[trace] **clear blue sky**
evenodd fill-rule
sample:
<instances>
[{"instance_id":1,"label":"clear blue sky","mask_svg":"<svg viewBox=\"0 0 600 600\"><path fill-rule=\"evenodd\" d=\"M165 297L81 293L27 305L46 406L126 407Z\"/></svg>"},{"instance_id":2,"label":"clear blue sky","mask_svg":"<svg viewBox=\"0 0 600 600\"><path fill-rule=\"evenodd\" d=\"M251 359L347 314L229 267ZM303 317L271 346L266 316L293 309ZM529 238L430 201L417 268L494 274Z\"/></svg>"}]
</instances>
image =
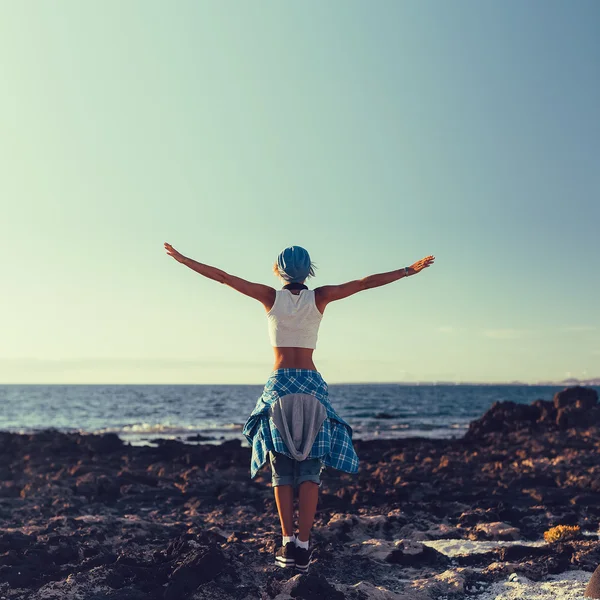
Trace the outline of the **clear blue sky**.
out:
<instances>
[{"instance_id":1,"label":"clear blue sky","mask_svg":"<svg viewBox=\"0 0 600 600\"><path fill-rule=\"evenodd\" d=\"M164 240L191 257L251 280L277 286L270 267L281 248L294 243L306 247L319 268L313 286L336 283L401 267L431 253L436 264L418 276L332 304L326 311L314 360L327 381L533 381L600 376L600 252L597 245L600 220L600 4L594 0L529 2L430 1L322 2L62 1L20 1L0 7L0 49L3 89L0 99L0 274L0 382L262 383L273 364L262 305L188 270L163 253Z\"/></svg>"}]
</instances>

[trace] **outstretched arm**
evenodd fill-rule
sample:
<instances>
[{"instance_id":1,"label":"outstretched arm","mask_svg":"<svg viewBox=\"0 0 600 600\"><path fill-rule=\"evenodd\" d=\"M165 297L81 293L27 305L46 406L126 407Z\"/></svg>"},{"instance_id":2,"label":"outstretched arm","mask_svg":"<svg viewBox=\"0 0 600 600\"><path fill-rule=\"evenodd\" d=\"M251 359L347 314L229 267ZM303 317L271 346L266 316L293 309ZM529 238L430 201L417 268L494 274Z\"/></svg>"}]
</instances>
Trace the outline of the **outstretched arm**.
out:
<instances>
[{"instance_id":1,"label":"outstretched arm","mask_svg":"<svg viewBox=\"0 0 600 600\"><path fill-rule=\"evenodd\" d=\"M208 278L229 286L236 290L261 302L267 311L271 309L275 299L275 289L268 286L251 282L229 274L215 267L203 264L184 256L180 253L167 242L164 246L168 254L181 263L198 273Z\"/></svg>"},{"instance_id":2,"label":"outstretched arm","mask_svg":"<svg viewBox=\"0 0 600 600\"><path fill-rule=\"evenodd\" d=\"M435 256L428 256L416 262L408 268L408 275L404 268L389 272L371 275L364 278L339 285L323 286L315 290L315 298L317 307L322 313L327 303L348 297L360 291L382 286L391 283L407 276L416 274L433 264Z\"/></svg>"}]
</instances>

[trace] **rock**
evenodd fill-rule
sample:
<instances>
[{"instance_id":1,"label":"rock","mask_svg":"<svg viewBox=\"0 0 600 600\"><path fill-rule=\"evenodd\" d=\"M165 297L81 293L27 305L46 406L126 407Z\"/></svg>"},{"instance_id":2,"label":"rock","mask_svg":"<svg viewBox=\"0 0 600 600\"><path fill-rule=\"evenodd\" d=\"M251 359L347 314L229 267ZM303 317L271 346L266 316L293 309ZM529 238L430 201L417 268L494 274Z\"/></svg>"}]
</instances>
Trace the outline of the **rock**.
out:
<instances>
[{"instance_id":1,"label":"rock","mask_svg":"<svg viewBox=\"0 0 600 600\"><path fill-rule=\"evenodd\" d=\"M116 433L104 433L106 434L82 435L76 439L79 445L93 453L98 454L108 454L121 451L125 445Z\"/></svg>"},{"instance_id":2,"label":"rock","mask_svg":"<svg viewBox=\"0 0 600 600\"><path fill-rule=\"evenodd\" d=\"M74 540L69 539L57 546L51 546L47 552L48 557L57 565L63 565L68 563L72 563L77 561L79 557L78 549L74 543Z\"/></svg>"},{"instance_id":3,"label":"rock","mask_svg":"<svg viewBox=\"0 0 600 600\"><path fill-rule=\"evenodd\" d=\"M12 588L26 588L33 584L34 585L40 582L39 574L36 568L35 564L22 563L15 565L0 565L0 582L5 582Z\"/></svg>"},{"instance_id":4,"label":"rock","mask_svg":"<svg viewBox=\"0 0 600 600\"><path fill-rule=\"evenodd\" d=\"M461 539L462 537L460 529L458 527L446 524L447 523L442 523L434 525L425 532L425 539L429 540L452 539Z\"/></svg>"},{"instance_id":5,"label":"rock","mask_svg":"<svg viewBox=\"0 0 600 600\"><path fill-rule=\"evenodd\" d=\"M420 565L418 566L429 565L440 566L448 564L448 558L436 550L417 541L409 540L399 540L394 543L394 548L386 559L389 563L407 566Z\"/></svg>"},{"instance_id":6,"label":"rock","mask_svg":"<svg viewBox=\"0 0 600 600\"><path fill-rule=\"evenodd\" d=\"M536 407L539 412L538 422L543 423L554 423L556 420L556 409L552 401L547 401L540 399L533 402L532 406Z\"/></svg>"},{"instance_id":7,"label":"rock","mask_svg":"<svg viewBox=\"0 0 600 600\"><path fill-rule=\"evenodd\" d=\"M569 406L574 406L578 405L578 408L586 410L593 408L598 403L598 395L595 389L578 386L567 388L555 394L553 401L554 406L557 410Z\"/></svg>"},{"instance_id":8,"label":"rock","mask_svg":"<svg viewBox=\"0 0 600 600\"><path fill-rule=\"evenodd\" d=\"M481 576L493 580L491 581L500 580L506 578L513 573L519 568L519 564L515 562L498 561L494 561L481 570Z\"/></svg>"},{"instance_id":9,"label":"rock","mask_svg":"<svg viewBox=\"0 0 600 600\"><path fill-rule=\"evenodd\" d=\"M543 425L550 427L554 423L560 429L566 429L572 427L587 427L594 424L600 423L600 409L597 404L598 394L594 389L577 386L562 390L554 395L553 403L537 399L532 405L518 404L510 401L494 403L490 409L479 419L470 424L464 439L471 440L478 439L487 434L498 432L508 432L517 431Z\"/></svg>"},{"instance_id":10,"label":"rock","mask_svg":"<svg viewBox=\"0 0 600 600\"><path fill-rule=\"evenodd\" d=\"M75 479L75 493L95 500L113 501L120 496L119 480L113 476L109 476L92 472L89 472Z\"/></svg>"},{"instance_id":11,"label":"rock","mask_svg":"<svg viewBox=\"0 0 600 600\"><path fill-rule=\"evenodd\" d=\"M221 550L214 548L202 548L192 552L185 557L183 561L176 567L171 576L164 593L164 600L185 600L202 584L211 580L218 575L225 567L227 562Z\"/></svg>"},{"instance_id":12,"label":"rock","mask_svg":"<svg viewBox=\"0 0 600 600\"><path fill-rule=\"evenodd\" d=\"M200 434L196 434L194 435L190 435L185 437L186 441L203 441L214 440L214 438L210 436L204 436Z\"/></svg>"},{"instance_id":13,"label":"rock","mask_svg":"<svg viewBox=\"0 0 600 600\"><path fill-rule=\"evenodd\" d=\"M36 541L34 536L27 535L18 531L10 531L6 532L0 531L0 552L4 552L12 550L22 550L32 545Z\"/></svg>"},{"instance_id":14,"label":"rock","mask_svg":"<svg viewBox=\"0 0 600 600\"><path fill-rule=\"evenodd\" d=\"M481 523L493 523L498 521L498 513L492 509L474 508L476 509L470 509L462 512L458 518L458 525L463 528L470 527L474 527Z\"/></svg>"},{"instance_id":15,"label":"rock","mask_svg":"<svg viewBox=\"0 0 600 600\"><path fill-rule=\"evenodd\" d=\"M118 590L111 591L106 593L102 593L87 597L86 600L148 600L148 593L130 587L126 587Z\"/></svg>"},{"instance_id":16,"label":"rock","mask_svg":"<svg viewBox=\"0 0 600 600\"><path fill-rule=\"evenodd\" d=\"M568 562L561 564L559 568L557 564L553 564L553 557L542 559L523 560L522 562L510 561L492 562L481 571L480 575L492 581L508 580L512 577L514 580L525 581L523 580L540 581L546 578L548 574L561 572L569 568Z\"/></svg>"},{"instance_id":17,"label":"rock","mask_svg":"<svg viewBox=\"0 0 600 600\"><path fill-rule=\"evenodd\" d=\"M547 556L550 551L547 546L539 546L541 547L518 545L510 545L498 549L498 555L502 561L507 561L511 562L522 561L526 558Z\"/></svg>"},{"instance_id":18,"label":"rock","mask_svg":"<svg viewBox=\"0 0 600 600\"><path fill-rule=\"evenodd\" d=\"M379 419L391 419L395 418L390 414L385 412L379 412L374 415L374 418Z\"/></svg>"},{"instance_id":19,"label":"rock","mask_svg":"<svg viewBox=\"0 0 600 600\"><path fill-rule=\"evenodd\" d=\"M418 579L412 582L411 588L417 592L425 592L436 599L442 596L453 595L463 594L468 584L475 580L476 574L470 569L462 568L458 568L453 570L448 570L427 579Z\"/></svg>"},{"instance_id":20,"label":"rock","mask_svg":"<svg viewBox=\"0 0 600 600\"><path fill-rule=\"evenodd\" d=\"M564 430L570 427L574 427L585 424L586 419L586 415L574 405L570 405L563 408L557 409L556 424L559 428L559 429Z\"/></svg>"},{"instance_id":21,"label":"rock","mask_svg":"<svg viewBox=\"0 0 600 600\"><path fill-rule=\"evenodd\" d=\"M512 539L540 540L547 529L557 525L577 525L583 530L597 530L600 519L600 467L598 460L599 419L594 416L599 409L577 395L573 403L538 400L533 406L498 404L465 439L355 440L361 461L359 473L351 475L328 469L324 474L313 536L316 558L309 575L318 579L298 587L299 595L340 593L350 600L384 599L457 597L480 589L482 581L471 580L465 566L484 570L477 578L494 581L503 568L490 569L490 563L506 564L503 580L513 572L533 580L576 567L592 571L600 561L600 541L587 536L550 546L531 547L461 540ZM293 574L275 567L272 556L281 539L268 465L251 481L248 475L251 449L236 442L221 446L171 443L154 446L132 446L105 439L50 431L29 435L0 432L0 596L41 600L74 600L81 598L161 600L165 594L183 600L254 600L262 596L290 600L293 596L281 590ZM485 545L485 553L448 557L420 543L421 539L454 539L441 546L451 553L465 546ZM588 415L581 425L559 429L555 420L560 409L566 417Z\"/></svg>"},{"instance_id":22,"label":"rock","mask_svg":"<svg viewBox=\"0 0 600 600\"><path fill-rule=\"evenodd\" d=\"M570 564L587 571L591 571L600 565L600 540L595 540L593 541L587 541L582 544L578 544L570 559Z\"/></svg>"},{"instance_id":23,"label":"rock","mask_svg":"<svg viewBox=\"0 0 600 600\"><path fill-rule=\"evenodd\" d=\"M600 490L596 493L588 493L578 494L570 499L570 504L578 506L600 506Z\"/></svg>"},{"instance_id":24,"label":"rock","mask_svg":"<svg viewBox=\"0 0 600 600\"><path fill-rule=\"evenodd\" d=\"M325 529L320 532L324 541L356 541L360 542L374 538L392 539L398 535L407 522L406 517L402 516L370 515L353 515L345 513L334 513L329 520Z\"/></svg>"},{"instance_id":25,"label":"rock","mask_svg":"<svg viewBox=\"0 0 600 600\"><path fill-rule=\"evenodd\" d=\"M343 593L335 589L323 576L307 574L309 575L298 574L287 581L281 588L281 592L299 600L344 600L345 597Z\"/></svg>"},{"instance_id":26,"label":"rock","mask_svg":"<svg viewBox=\"0 0 600 600\"><path fill-rule=\"evenodd\" d=\"M359 547L358 555L366 557L378 561L387 561L395 547L395 542L376 539L370 539L362 542ZM359 546L357 544L352 544L351 547Z\"/></svg>"},{"instance_id":27,"label":"rock","mask_svg":"<svg viewBox=\"0 0 600 600\"><path fill-rule=\"evenodd\" d=\"M540 416L540 411L538 406L532 405L518 404L511 401L495 402L489 410L479 419L470 423L465 439L477 439L488 433L510 431L530 426L536 422Z\"/></svg>"},{"instance_id":28,"label":"rock","mask_svg":"<svg viewBox=\"0 0 600 600\"><path fill-rule=\"evenodd\" d=\"M430 596L426 595L418 594L411 592L410 595L406 594L400 594L389 590L381 586L376 586L370 582L362 581L352 585L341 585L335 586L343 592L346 600L430 600Z\"/></svg>"},{"instance_id":29,"label":"rock","mask_svg":"<svg viewBox=\"0 0 600 600\"><path fill-rule=\"evenodd\" d=\"M584 593L584 597L596 600L600 599L600 566L598 566L593 573L588 584Z\"/></svg>"},{"instance_id":30,"label":"rock","mask_svg":"<svg viewBox=\"0 0 600 600\"><path fill-rule=\"evenodd\" d=\"M474 530L469 537L476 540L517 540L521 538L520 531L519 529L502 522L494 522L492 523L480 523L475 526Z\"/></svg>"}]
</instances>

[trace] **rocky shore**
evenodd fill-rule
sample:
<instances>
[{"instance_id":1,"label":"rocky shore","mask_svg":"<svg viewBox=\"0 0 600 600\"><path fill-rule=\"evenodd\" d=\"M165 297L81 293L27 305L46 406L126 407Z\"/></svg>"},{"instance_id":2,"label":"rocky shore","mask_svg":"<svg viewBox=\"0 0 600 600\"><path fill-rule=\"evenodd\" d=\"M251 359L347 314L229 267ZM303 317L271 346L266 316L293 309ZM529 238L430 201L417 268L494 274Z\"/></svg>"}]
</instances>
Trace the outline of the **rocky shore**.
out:
<instances>
[{"instance_id":1,"label":"rocky shore","mask_svg":"<svg viewBox=\"0 0 600 600\"><path fill-rule=\"evenodd\" d=\"M309 575L296 575L273 565L273 554L281 539L268 464L253 481L249 477L250 450L237 441L212 446L164 440L152 447L127 446L114 434L95 436L44 431L30 436L0 432L0 597L9 600L144 600L365 599L400 600L453 599L477 597L498 581L520 576L534 581L576 569L592 573L600 563L600 408L595 390L576 387L528 406L507 402L495 404L482 418L472 423L464 438L456 440L409 439L355 442L362 468L354 477L328 469L324 474L313 537L314 559ZM557 525L579 526L571 536L545 543L544 532Z\"/></svg>"}]
</instances>

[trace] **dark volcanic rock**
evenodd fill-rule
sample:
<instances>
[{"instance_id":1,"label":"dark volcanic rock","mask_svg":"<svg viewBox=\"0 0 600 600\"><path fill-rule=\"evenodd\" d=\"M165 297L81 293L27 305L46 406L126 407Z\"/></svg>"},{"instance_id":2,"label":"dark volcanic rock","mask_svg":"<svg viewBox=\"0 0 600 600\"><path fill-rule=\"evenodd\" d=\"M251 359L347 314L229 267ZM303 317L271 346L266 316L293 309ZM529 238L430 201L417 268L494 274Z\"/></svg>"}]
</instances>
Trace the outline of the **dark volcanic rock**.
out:
<instances>
[{"instance_id":1,"label":"dark volcanic rock","mask_svg":"<svg viewBox=\"0 0 600 600\"><path fill-rule=\"evenodd\" d=\"M149 597L147 593L131 587L128 587L117 590L113 590L107 593L95 594L87 598L86 600L149 600Z\"/></svg>"},{"instance_id":2,"label":"dark volcanic rock","mask_svg":"<svg viewBox=\"0 0 600 600\"><path fill-rule=\"evenodd\" d=\"M323 576L303 575L296 575L285 584L282 587L281 591L299 600L344 600L344 594L333 587Z\"/></svg>"},{"instance_id":3,"label":"dark volcanic rock","mask_svg":"<svg viewBox=\"0 0 600 600\"><path fill-rule=\"evenodd\" d=\"M87 497L91 499L111 502L120 496L120 487L118 479L114 476L109 476L104 474L92 473L90 472L77 478L75 482L75 490L76 494Z\"/></svg>"},{"instance_id":4,"label":"dark volcanic rock","mask_svg":"<svg viewBox=\"0 0 600 600\"><path fill-rule=\"evenodd\" d=\"M557 427L562 430L573 427L585 427L600 424L600 408L597 404L598 394L594 389L577 386L557 392L552 403L540 399L530 405L518 404L510 401L494 403L490 409L479 419L470 424L464 439L478 439L487 434L497 432L509 432L524 429L536 429Z\"/></svg>"},{"instance_id":5,"label":"dark volcanic rock","mask_svg":"<svg viewBox=\"0 0 600 600\"><path fill-rule=\"evenodd\" d=\"M510 401L505 402L495 402L489 410L479 419L470 423L469 428L465 436L466 439L476 439L487 433L512 431L533 425L540 417L539 406L520 404Z\"/></svg>"},{"instance_id":6,"label":"dark volcanic rock","mask_svg":"<svg viewBox=\"0 0 600 600\"><path fill-rule=\"evenodd\" d=\"M555 394L553 402L556 412L556 425L561 429L566 429L572 427L581 427L598 422L599 412L597 405L598 396L596 391L590 388L578 387L568 388Z\"/></svg>"},{"instance_id":7,"label":"dark volcanic rock","mask_svg":"<svg viewBox=\"0 0 600 600\"><path fill-rule=\"evenodd\" d=\"M313 534L315 558L310 575L296 576L273 565L273 553L281 540L268 463L252 481L249 476L251 450L236 440L218 446L166 441L153 446L129 446L114 436L94 436L47 431L24 435L0 432L0 594L12 600L37 600L44 598L160 599L193 597L209 600L252 599L285 591L298 598L359 598L374 583L410 595L400 582L431 577L457 566L483 568L489 581L511 574L489 564L506 565L532 579L574 568L592 571L600 560L600 541L586 537L542 547L513 546L450 560L422 543L426 540L515 538L539 541L548 528L558 525L579 525L582 530L597 531L600 523L600 409L594 389L577 388L560 392L554 402L539 399L530 406L499 402L471 426L465 438L452 440L411 438L392 440L354 441L361 465L356 475L325 469ZM352 587L362 580L363 590Z\"/></svg>"},{"instance_id":8,"label":"dark volcanic rock","mask_svg":"<svg viewBox=\"0 0 600 600\"><path fill-rule=\"evenodd\" d=\"M78 443L86 450L95 454L108 454L121 451L125 445L116 433L104 433L106 434L90 435L84 435L79 438Z\"/></svg>"},{"instance_id":9,"label":"dark volcanic rock","mask_svg":"<svg viewBox=\"0 0 600 600\"><path fill-rule=\"evenodd\" d=\"M554 406L557 410L563 408L570 406L575 406L578 408L588 410L595 407L598 401L598 394L594 389L577 386L575 387L567 388L555 394L553 401Z\"/></svg>"},{"instance_id":10,"label":"dark volcanic rock","mask_svg":"<svg viewBox=\"0 0 600 600\"><path fill-rule=\"evenodd\" d=\"M198 434L194 434L196 435L190 435L185 437L186 441L207 441L214 440L214 437L209 436L205 436Z\"/></svg>"},{"instance_id":11,"label":"dark volcanic rock","mask_svg":"<svg viewBox=\"0 0 600 600\"><path fill-rule=\"evenodd\" d=\"M600 566L598 566L592 575L584 593L585 597L596 600L600 599Z\"/></svg>"},{"instance_id":12,"label":"dark volcanic rock","mask_svg":"<svg viewBox=\"0 0 600 600\"><path fill-rule=\"evenodd\" d=\"M379 412L374 415L374 418L379 419L391 419L395 418L390 414L385 412Z\"/></svg>"},{"instance_id":13,"label":"dark volcanic rock","mask_svg":"<svg viewBox=\"0 0 600 600\"><path fill-rule=\"evenodd\" d=\"M213 579L226 567L226 560L220 549L213 547L199 549L186 556L173 572L164 594L165 600L184 600L190 596L200 585Z\"/></svg>"},{"instance_id":14,"label":"dark volcanic rock","mask_svg":"<svg viewBox=\"0 0 600 600\"><path fill-rule=\"evenodd\" d=\"M540 399L533 402L532 405L538 410L539 414L537 422L541 424L553 424L555 421L557 412L553 402Z\"/></svg>"},{"instance_id":15,"label":"dark volcanic rock","mask_svg":"<svg viewBox=\"0 0 600 600\"><path fill-rule=\"evenodd\" d=\"M5 552L11 550L18 550L26 548L35 542L35 537L16 531L12 532L4 532L0 531L0 552Z\"/></svg>"},{"instance_id":16,"label":"dark volcanic rock","mask_svg":"<svg viewBox=\"0 0 600 600\"><path fill-rule=\"evenodd\" d=\"M419 542L403 540L398 545L398 547L392 551L387 559L387 562L407 566L423 566L427 565L439 567L441 568L449 564L450 560L447 557L436 550Z\"/></svg>"}]
</instances>

